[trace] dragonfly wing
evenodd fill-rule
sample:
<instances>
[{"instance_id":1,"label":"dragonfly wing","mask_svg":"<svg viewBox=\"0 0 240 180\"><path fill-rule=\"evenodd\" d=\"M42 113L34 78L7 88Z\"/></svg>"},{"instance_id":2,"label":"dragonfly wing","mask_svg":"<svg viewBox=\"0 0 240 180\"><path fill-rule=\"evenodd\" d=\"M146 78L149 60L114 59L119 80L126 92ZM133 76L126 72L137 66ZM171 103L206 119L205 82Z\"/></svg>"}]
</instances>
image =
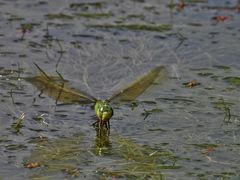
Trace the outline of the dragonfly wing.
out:
<instances>
[{"instance_id":1,"label":"dragonfly wing","mask_svg":"<svg viewBox=\"0 0 240 180\"><path fill-rule=\"evenodd\" d=\"M97 100L94 97L85 92L77 91L74 90L67 85L67 81L62 79L62 78L54 76L50 76L45 73L37 64L37 68L40 70L41 74L31 78L27 78L27 80L33 84L35 86L41 91L41 93L45 94L51 97L57 101L60 101L66 103L77 103L82 104L93 103Z\"/></svg>"},{"instance_id":2,"label":"dragonfly wing","mask_svg":"<svg viewBox=\"0 0 240 180\"><path fill-rule=\"evenodd\" d=\"M141 94L151 85L153 84L156 79L162 78L166 76L166 69L162 66L158 66L142 76L135 81L131 83L125 88L112 95L108 100L111 101L119 100L122 101L130 101L134 100Z\"/></svg>"}]
</instances>

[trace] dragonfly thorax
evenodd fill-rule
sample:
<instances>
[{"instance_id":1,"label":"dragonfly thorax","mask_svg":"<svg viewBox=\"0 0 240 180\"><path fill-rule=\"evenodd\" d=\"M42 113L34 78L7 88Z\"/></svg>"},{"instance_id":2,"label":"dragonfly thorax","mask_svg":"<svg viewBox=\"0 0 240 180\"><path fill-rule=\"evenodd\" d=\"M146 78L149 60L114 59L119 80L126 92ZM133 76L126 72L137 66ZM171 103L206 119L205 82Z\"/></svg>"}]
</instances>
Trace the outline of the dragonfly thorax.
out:
<instances>
[{"instance_id":1,"label":"dragonfly thorax","mask_svg":"<svg viewBox=\"0 0 240 180\"><path fill-rule=\"evenodd\" d=\"M108 121L113 115L113 110L110 104L109 103L109 102L102 100L97 100L95 106L95 111L97 116L100 121Z\"/></svg>"}]
</instances>

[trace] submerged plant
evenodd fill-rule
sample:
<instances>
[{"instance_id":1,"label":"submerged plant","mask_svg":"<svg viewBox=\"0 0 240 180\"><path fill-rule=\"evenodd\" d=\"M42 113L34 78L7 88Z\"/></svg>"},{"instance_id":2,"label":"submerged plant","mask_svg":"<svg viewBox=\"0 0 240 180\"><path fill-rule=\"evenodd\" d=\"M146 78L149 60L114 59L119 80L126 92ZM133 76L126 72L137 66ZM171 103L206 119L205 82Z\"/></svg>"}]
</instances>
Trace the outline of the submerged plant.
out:
<instances>
[{"instance_id":1,"label":"submerged plant","mask_svg":"<svg viewBox=\"0 0 240 180\"><path fill-rule=\"evenodd\" d=\"M147 119L148 116L153 113L157 113L162 112L162 110L157 108L155 109L148 110L144 109L144 112L141 114L144 116L144 120Z\"/></svg>"},{"instance_id":2,"label":"submerged plant","mask_svg":"<svg viewBox=\"0 0 240 180\"><path fill-rule=\"evenodd\" d=\"M115 140L116 146L113 153L117 155L122 160L119 160L117 169L112 169L114 168L109 169L105 167L99 168L98 172L101 176L106 178L113 177L117 177L137 179L164 179L164 175L161 173L162 169L177 169L181 167L175 165L176 159L175 155L171 152L166 150L159 149L155 149L148 146L142 146L125 137L117 136Z\"/></svg>"},{"instance_id":3,"label":"submerged plant","mask_svg":"<svg viewBox=\"0 0 240 180\"><path fill-rule=\"evenodd\" d=\"M224 77L226 78L222 78L227 82L231 84L231 85L240 86L240 77Z\"/></svg>"},{"instance_id":4,"label":"submerged plant","mask_svg":"<svg viewBox=\"0 0 240 180\"><path fill-rule=\"evenodd\" d=\"M97 175L99 179L110 178L116 178L118 177L136 179L164 179L164 175L162 174L162 170L167 169L177 169L181 167L176 164L177 157L170 151L160 148L153 148L147 145L143 146L126 137L114 134L111 138L111 143L105 130L100 134L97 133L96 139L94 141L94 146L90 148L86 147L84 137L82 134L78 134L71 137L63 138L53 141L38 141L36 148L32 153L30 157L26 158L23 164L25 168L31 169L32 173L31 178L44 178L51 177L53 180L56 174L63 173L69 176L81 178L87 175ZM104 160L106 163L97 164L100 158L102 163Z\"/></svg>"},{"instance_id":5,"label":"submerged plant","mask_svg":"<svg viewBox=\"0 0 240 180\"><path fill-rule=\"evenodd\" d=\"M36 148L33 152L29 158L27 158L23 164L25 168L33 169L38 168L39 168L38 172L38 176L36 173L33 177L41 176L42 179L44 177L42 176L47 176L50 174L61 171L70 175L74 177L79 176L79 172L77 166L78 163L82 162L87 161L85 148L84 150L81 145L83 137L83 134L79 134L69 138L62 138L52 142L48 141L39 141Z\"/></svg>"},{"instance_id":6,"label":"submerged plant","mask_svg":"<svg viewBox=\"0 0 240 180\"><path fill-rule=\"evenodd\" d=\"M23 121L25 117L25 115L26 114L22 113L11 126L13 128L16 130L16 133L20 133L20 131L22 128L23 126L24 128Z\"/></svg>"},{"instance_id":7,"label":"submerged plant","mask_svg":"<svg viewBox=\"0 0 240 180\"><path fill-rule=\"evenodd\" d=\"M217 108L223 111L224 113L224 122L231 122L232 115L231 114L231 108L230 108L232 104L225 101L223 100L225 99L221 99L217 102L216 103L216 108Z\"/></svg>"},{"instance_id":8,"label":"submerged plant","mask_svg":"<svg viewBox=\"0 0 240 180\"><path fill-rule=\"evenodd\" d=\"M48 126L48 123L46 122L44 116L47 115L43 113L43 114L37 116L33 118L33 119L37 121L38 123L43 124L47 126Z\"/></svg>"}]
</instances>

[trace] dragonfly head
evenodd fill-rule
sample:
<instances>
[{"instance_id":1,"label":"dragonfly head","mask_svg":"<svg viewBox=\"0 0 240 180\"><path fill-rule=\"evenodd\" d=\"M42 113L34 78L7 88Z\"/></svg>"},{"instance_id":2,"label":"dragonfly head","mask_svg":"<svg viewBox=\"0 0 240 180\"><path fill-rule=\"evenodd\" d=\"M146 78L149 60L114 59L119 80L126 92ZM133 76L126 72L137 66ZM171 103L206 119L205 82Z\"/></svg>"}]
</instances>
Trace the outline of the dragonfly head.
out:
<instances>
[{"instance_id":1,"label":"dragonfly head","mask_svg":"<svg viewBox=\"0 0 240 180\"><path fill-rule=\"evenodd\" d=\"M109 103L109 102L101 100L98 100L96 103L94 109L95 107L95 111L97 116L100 121L105 122L109 121L110 119L113 115L113 110Z\"/></svg>"}]
</instances>

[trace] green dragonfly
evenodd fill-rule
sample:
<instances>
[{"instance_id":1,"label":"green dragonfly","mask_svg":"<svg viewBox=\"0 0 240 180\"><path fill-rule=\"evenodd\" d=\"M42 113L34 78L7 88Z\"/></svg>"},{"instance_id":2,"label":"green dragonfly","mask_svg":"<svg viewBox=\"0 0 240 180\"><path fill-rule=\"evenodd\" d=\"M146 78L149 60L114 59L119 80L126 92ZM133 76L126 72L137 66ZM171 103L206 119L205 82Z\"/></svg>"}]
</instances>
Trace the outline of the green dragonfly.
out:
<instances>
[{"instance_id":1,"label":"green dragonfly","mask_svg":"<svg viewBox=\"0 0 240 180\"><path fill-rule=\"evenodd\" d=\"M104 126L108 131L110 128L110 120L114 113L114 111L111 105L111 102L116 100L123 101L132 101L134 100L156 81L156 79L165 77L166 73L166 69L162 66L156 67L147 73L143 75L136 80L131 83L127 86L119 91L118 91L108 98L104 100L98 99L84 91L77 91L68 86L66 82L68 82L59 74L60 78L56 76L50 76L43 71L36 63L35 65L41 73L34 77L27 79L42 92L38 95L45 94L55 99L57 104L58 100L59 101L66 103L91 104L90 103L94 104L94 109L97 117L97 121L92 124L99 129Z\"/></svg>"}]
</instances>

